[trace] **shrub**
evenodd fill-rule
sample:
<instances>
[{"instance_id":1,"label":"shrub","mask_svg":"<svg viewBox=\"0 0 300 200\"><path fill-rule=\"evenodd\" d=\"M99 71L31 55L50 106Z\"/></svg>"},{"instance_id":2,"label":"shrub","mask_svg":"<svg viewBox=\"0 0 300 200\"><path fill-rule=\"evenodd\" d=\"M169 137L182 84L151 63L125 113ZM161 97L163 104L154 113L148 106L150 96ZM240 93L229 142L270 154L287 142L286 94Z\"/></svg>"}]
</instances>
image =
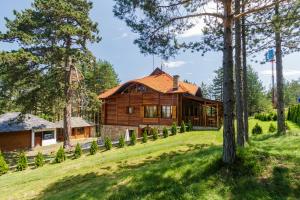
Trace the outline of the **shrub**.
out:
<instances>
[{"instance_id":1,"label":"shrub","mask_svg":"<svg viewBox=\"0 0 300 200\"><path fill-rule=\"evenodd\" d=\"M254 118L259 120L262 121L276 121L277 119L277 113L258 113L254 115Z\"/></svg>"},{"instance_id":2,"label":"shrub","mask_svg":"<svg viewBox=\"0 0 300 200\"><path fill-rule=\"evenodd\" d=\"M0 150L0 175L2 175L8 172L9 168L8 164L6 162L3 155L2 154Z\"/></svg>"},{"instance_id":3,"label":"shrub","mask_svg":"<svg viewBox=\"0 0 300 200\"><path fill-rule=\"evenodd\" d=\"M125 145L125 139L123 135L121 135L119 139L119 145L118 143L119 148L123 148Z\"/></svg>"},{"instance_id":4,"label":"shrub","mask_svg":"<svg viewBox=\"0 0 300 200\"><path fill-rule=\"evenodd\" d=\"M187 124L186 132L187 131L188 132L193 130L193 126L191 120L189 120Z\"/></svg>"},{"instance_id":5,"label":"shrub","mask_svg":"<svg viewBox=\"0 0 300 200\"><path fill-rule=\"evenodd\" d=\"M44 157L42 153L40 152L38 152L37 156L35 158L35 166L36 168L41 167L45 164Z\"/></svg>"},{"instance_id":6,"label":"shrub","mask_svg":"<svg viewBox=\"0 0 300 200\"><path fill-rule=\"evenodd\" d=\"M24 152L20 152L17 165L17 170L20 171L25 170L28 166L28 161L26 156Z\"/></svg>"},{"instance_id":7,"label":"shrub","mask_svg":"<svg viewBox=\"0 0 300 200\"><path fill-rule=\"evenodd\" d=\"M269 132L272 133L276 131L276 128L272 122L269 127Z\"/></svg>"},{"instance_id":8,"label":"shrub","mask_svg":"<svg viewBox=\"0 0 300 200\"><path fill-rule=\"evenodd\" d=\"M98 145L96 141L95 140L93 141L92 142L90 149L90 153L91 155L95 155L97 153L98 149Z\"/></svg>"},{"instance_id":9,"label":"shrub","mask_svg":"<svg viewBox=\"0 0 300 200\"><path fill-rule=\"evenodd\" d=\"M171 131L172 135L176 135L177 133L177 126L175 122L172 124Z\"/></svg>"},{"instance_id":10,"label":"shrub","mask_svg":"<svg viewBox=\"0 0 300 200\"><path fill-rule=\"evenodd\" d=\"M110 138L109 137L105 137L105 141L104 145L106 150L111 150L112 146L112 142Z\"/></svg>"},{"instance_id":11,"label":"shrub","mask_svg":"<svg viewBox=\"0 0 300 200\"><path fill-rule=\"evenodd\" d=\"M163 129L163 137L166 138L170 135L168 135L168 130L165 126Z\"/></svg>"},{"instance_id":12,"label":"shrub","mask_svg":"<svg viewBox=\"0 0 300 200\"><path fill-rule=\"evenodd\" d=\"M180 129L180 133L182 133L186 132L186 127L184 121L182 121L181 124Z\"/></svg>"},{"instance_id":13,"label":"shrub","mask_svg":"<svg viewBox=\"0 0 300 200\"><path fill-rule=\"evenodd\" d=\"M146 143L148 139L147 130L145 129L142 135L142 142L145 143Z\"/></svg>"},{"instance_id":14,"label":"shrub","mask_svg":"<svg viewBox=\"0 0 300 200\"><path fill-rule=\"evenodd\" d=\"M130 138L130 143L131 145L135 145L137 140L135 131L133 131Z\"/></svg>"},{"instance_id":15,"label":"shrub","mask_svg":"<svg viewBox=\"0 0 300 200\"><path fill-rule=\"evenodd\" d=\"M263 132L262 128L260 125L259 126L257 122L256 125L253 127L252 132L253 135L262 134Z\"/></svg>"},{"instance_id":16,"label":"shrub","mask_svg":"<svg viewBox=\"0 0 300 200\"><path fill-rule=\"evenodd\" d=\"M295 123L300 126L300 105L296 105L289 107L287 116L287 120L291 121Z\"/></svg>"},{"instance_id":17,"label":"shrub","mask_svg":"<svg viewBox=\"0 0 300 200\"><path fill-rule=\"evenodd\" d=\"M158 129L156 128L154 128L150 131L152 131L153 140L157 140L158 138Z\"/></svg>"},{"instance_id":18,"label":"shrub","mask_svg":"<svg viewBox=\"0 0 300 200\"><path fill-rule=\"evenodd\" d=\"M56 163L60 163L66 160L66 157L65 152L63 147L60 147L56 154L55 161Z\"/></svg>"},{"instance_id":19,"label":"shrub","mask_svg":"<svg viewBox=\"0 0 300 200\"><path fill-rule=\"evenodd\" d=\"M81 157L82 153L82 149L80 144L78 142L75 148L74 155L74 156L76 159L80 157Z\"/></svg>"}]
</instances>

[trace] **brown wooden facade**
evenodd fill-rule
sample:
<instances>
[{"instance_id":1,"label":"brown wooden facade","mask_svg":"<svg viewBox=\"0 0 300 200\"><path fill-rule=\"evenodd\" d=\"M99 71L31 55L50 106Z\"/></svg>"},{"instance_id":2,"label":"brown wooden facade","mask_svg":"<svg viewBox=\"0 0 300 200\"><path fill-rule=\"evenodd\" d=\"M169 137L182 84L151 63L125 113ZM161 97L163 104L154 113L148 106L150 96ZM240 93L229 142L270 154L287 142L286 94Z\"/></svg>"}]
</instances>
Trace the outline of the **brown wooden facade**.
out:
<instances>
[{"instance_id":1,"label":"brown wooden facade","mask_svg":"<svg viewBox=\"0 0 300 200\"><path fill-rule=\"evenodd\" d=\"M88 127L82 127L72 128L72 132L70 138L71 139L80 139L87 138L91 137L91 128L90 126ZM63 141L64 139L63 133L63 129L62 128L58 128L57 131L57 141Z\"/></svg>"},{"instance_id":2,"label":"brown wooden facade","mask_svg":"<svg viewBox=\"0 0 300 200\"><path fill-rule=\"evenodd\" d=\"M102 123L105 125L116 125L125 126L158 125L169 126L174 123L180 124L182 120L186 122L191 121L194 126L205 127L220 127L222 122L221 113L222 115L222 107L221 102L210 100L195 96L178 93L164 94L148 88L142 92L131 90L127 92L121 92L113 95L103 100L102 109ZM152 118L145 117L145 108L148 106L157 106L157 117L150 117ZM164 118L162 114L163 110L162 109L163 106L170 106L171 113L171 117ZM141 85L137 84L136 87L146 87ZM128 112L130 108L132 112Z\"/></svg>"},{"instance_id":3,"label":"brown wooden facade","mask_svg":"<svg viewBox=\"0 0 300 200\"><path fill-rule=\"evenodd\" d=\"M31 131L24 130L24 131L11 132L5 133L0 133L0 150L5 151L11 151L19 149L27 149L31 148Z\"/></svg>"}]
</instances>

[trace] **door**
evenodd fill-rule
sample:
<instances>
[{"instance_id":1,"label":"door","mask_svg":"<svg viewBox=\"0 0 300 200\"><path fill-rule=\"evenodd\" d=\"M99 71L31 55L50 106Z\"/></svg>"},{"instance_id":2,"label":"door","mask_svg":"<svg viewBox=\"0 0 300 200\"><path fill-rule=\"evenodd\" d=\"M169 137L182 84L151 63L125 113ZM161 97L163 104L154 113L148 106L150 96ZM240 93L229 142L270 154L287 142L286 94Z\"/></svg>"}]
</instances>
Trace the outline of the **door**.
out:
<instances>
[{"instance_id":1,"label":"door","mask_svg":"<svg viewBox=\"0 0 300 200\"><path fill-rule=\"evenodd\" d=\"M42 132L35 132L35 145L33 146L42 146Z\"/></svg>"}]
</instances>

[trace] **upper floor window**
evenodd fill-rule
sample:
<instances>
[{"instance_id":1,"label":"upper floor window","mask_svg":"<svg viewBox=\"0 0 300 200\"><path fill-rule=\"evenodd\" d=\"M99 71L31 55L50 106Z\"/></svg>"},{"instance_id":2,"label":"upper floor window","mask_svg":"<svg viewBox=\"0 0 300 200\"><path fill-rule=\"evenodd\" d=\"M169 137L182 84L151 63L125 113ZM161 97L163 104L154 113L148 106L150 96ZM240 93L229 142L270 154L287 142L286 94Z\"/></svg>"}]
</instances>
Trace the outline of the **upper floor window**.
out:
<instances>
[{"instance_id":1,"label":"upper floor window","mask_svg":"<svg viewBox=\"0 0 300 200\"><path fill-rule=\"evenodd\" d=\"M157 107L156 105L152 105L150 106L145 106L144 109L144 117L147 118L157 118L158 116Z\"/></svg>"},{"instance_id":2,"label":"upper floor window","mask_svg":"<svg viewBox=\"0 0 300 200\"><path fill-rule=\"evenodd\" d=\"M128 114L133 114L134 110L134 107L130 106L128 106L127 109Z\"/></svg>"},{"instance_id":3,"label":"upper floor window","mask_svg":"<svg viewBox=\"0 0 300 200\"><path fill-rule=\"evenodd\" d=\"M161 107L161 117L164 118L171 118L172 116L172 106L165 106L165 105Z\"/></svg>"}]
</instances>

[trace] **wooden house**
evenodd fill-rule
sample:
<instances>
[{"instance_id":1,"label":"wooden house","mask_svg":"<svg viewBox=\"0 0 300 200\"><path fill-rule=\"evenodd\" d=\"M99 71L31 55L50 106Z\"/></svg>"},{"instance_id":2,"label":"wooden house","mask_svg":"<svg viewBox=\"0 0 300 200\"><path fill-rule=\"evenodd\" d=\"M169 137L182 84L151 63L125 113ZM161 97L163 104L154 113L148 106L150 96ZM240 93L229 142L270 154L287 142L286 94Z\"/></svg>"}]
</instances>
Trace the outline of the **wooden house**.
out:
<instances>
[{"instance_id":1,"label":"wooden house","mask_svg":"<svg viewBox=\"0 0 300 200\"><path fill-rule=\"evenodd\" d=\"M45 146L57 143L56 142L56 128L54 123L48 121L33 115L29 114L20 115L21 114L17 112L7 113L0 115L0 151L8 151L33 148L37 146Z\"/></svg>"},{"instance_id":2,"label":"wooden house","mask_svg":"<svg viewBox=\"0 0 300 200\"><path fill-rule=\"evenodd\" d=\"M95 133L94 125L80 117L72 117L71 120L72 133L71 134L70 139L81 139L85 138L94 137L95 135L94 131ZM64 140L63 129L63 120L56 122L55 124L57 128L58 141L62 141Z\"/></svg>"},{"instance_id":3,"label":"wooden house","mask_svg":"<svg viewBox=\"0 0 300 200\"><path fill-rule=\"evenodd\" d=\"M102 134L116 139L128 129L130 131L136 131L140 136L144 128L153 127L161 128L166 126L170 126L175 122L178 126L183 121L192 123L195 128L220 128L222 121L222 102L203 98L201 89L196 85L180 81L178 75L172 76L157 68L148 76L127 82L109 90L99 95L99 97L102 101L102 110L101 114L102 122Z\"/></svg>"}]
</instances>

